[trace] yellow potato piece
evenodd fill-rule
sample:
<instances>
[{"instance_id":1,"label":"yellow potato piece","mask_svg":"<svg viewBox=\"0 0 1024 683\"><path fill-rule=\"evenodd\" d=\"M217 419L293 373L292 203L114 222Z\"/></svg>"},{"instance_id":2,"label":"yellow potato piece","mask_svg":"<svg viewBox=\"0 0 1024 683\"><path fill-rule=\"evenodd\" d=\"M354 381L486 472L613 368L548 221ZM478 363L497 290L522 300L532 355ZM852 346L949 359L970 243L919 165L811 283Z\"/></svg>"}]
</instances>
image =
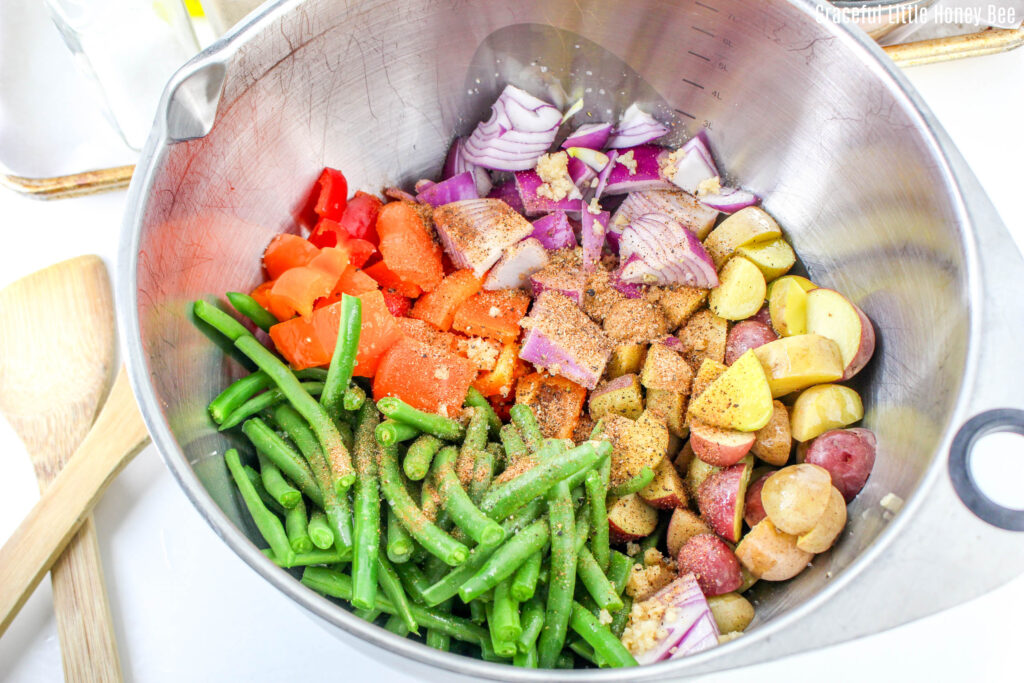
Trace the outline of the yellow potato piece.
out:
<instances>
[{"instance_id":1,"label":"yellow potato piece","mask_svg":"<svg viewBox=\"0 0 1024 683\"><path fill-rule=\"evenodd\" d=\"M707 603L709 607L721 633L741 632L745 630L753 620L755 613L753 605L742 596L735 592L707 597Z\"/></svg>"},{"instance_id":2,"label":"yellow potato piece","mask_svg":"<svg viewBox=\"0 0 1024 683\"><path fill-rule=\"evenodd\" d=\"M739 247L753 243L769 241L781 237L781 230L775 220L759 207L747 207L729 216L708 235L703 244L705 248L714 261L716 268L720 268Z\"/></svg>"},{"instance_id":3,"label":"yellow potato piece","mask_svg":"<svg viewBox=\"0 0 1024 683\"><path fill-rule=\"evenodd\" d=\"M795 263L795 254L788 242L781 238L777 238L768 242L745 245L738 248L737 253L745 257L760 269L766 281L770 282L783 275L791 269Z\"/></svg>"},{"instance_id":4,"label":"yellow potato piece","mask_svg":"<svg viewBox=\"0 0 1024 683\"><path fill-rule=\"evenodd\" d=\"M627 343L615 347L606 367L606 374L609 379L614 379L625 374L638 374L643 366L648 346L635 343Z\"/></svg>"},{"instance_id":5,"label":"yellow potato piece","mask_svg":"<svg viewBox=\"0 0 1024 683\"><path fill-rule=\"evenodd\" d=\"M840 293L830 289L816 289L813 294L808 294L806 313L807 331L822 335L835 341L840 349L844 367L850 364L860 349L862 340L862 323L856 308Z\"/></svg>"},{"instance_id":6,"label":"yellow potato piece","mask_svg":"<svg viewBox=\"0 0 1024 683\"><path fill-rule=\"evenodd\" d=\"M761 364L751 350L741 356L690 403L689 414L693 419L719 427L741 431L755 431L765 426L773 414L772 396L766 376Z\"/></svg>"},{"instance_id":7,"label":"yellow potato piece","mask_svg":"<svg viewBox=\"0 0 1024 683\"><path fill-rule=\"evenodd\" d=\"M791 427L792 437L798 441L806 442L829 430L844 427L858 421L863 418L863 407L861 399L855 390L845 386L834 384L824 384L808 388L797 397L791 412Z\"/></svg>"},{"instance_id":8,"label":"yellow potato piece","mask_svg":"<svg viewBox=\"0 0 1024 683\"><path fill-rule=\"evenodd\" d=\"M768 298L769 313L771 317L772 326L778 335L785 337L806 334L807 308L807 292L794 280L787 277L780 280L772 288Z\"/></svg>"},{"instance_id":9,"label":"yellow potato piece","mask_svg":"<svg viewBox=\"0 0 1024 683\"><path fill-rule=\"evenodd\" d=\"M796 544L799 549L812 553L821 553L826 551L833 545L845 526L847 519L847 510L845 501L841 493L833 485L828 504L822 516L811 530L799 536Z\"/></svg>"},{"instance_id":10,"label":"yellow potato piece","mask_svg":"<svg viewBox=\"0 0 1024 683\"><path fill-rule=\"evenodd\" d=\"M836 381L843 376L843 364L839 348L833 340L817 335L806 334L782 338L751 350L761 363L767 377L772 397L776 398L818 384Z\"/></svg>"},{"instance_id":11,"label":"yellow potato piece","mask_svg":"<svg viewBox=\"0 0 1024 683\"><path fill-rule=\"evenodd\" d=\"M766 285L764 277L759 268L744 257L733 257L719 273L719 285L711 290L709 297L709 307L719 317L729 320L742 320L754 315L761 307L766 295Z\"/></svg>"},{"instance_id":12,"label":"yellow potato piece","mask_svg":"<svg viewBox=\"0 0 1024 683\"><path fill-rule=\"evenodd\" d=\"M766 479L761 492L761 501L767 516L778 529L786 533L796 535L808 532L819 522L828 505L832 486L830 473L823 468L812 464L803 463L783 468Z\"/></svg>"},{"instance_id":13,"label":"yellow potato piece","mask_svg":"<svg viewBox=\"0 0 1024 683\"><path fill-rule=\"evenodd\" d=\"M765 518L752 528L741 540L734 551L742 565L752 576L769 581L781 581L789 579L801 572L814 555L797 547L797 537L779 530L775 527L770 519Z\"/></svg>"}]
</instances>

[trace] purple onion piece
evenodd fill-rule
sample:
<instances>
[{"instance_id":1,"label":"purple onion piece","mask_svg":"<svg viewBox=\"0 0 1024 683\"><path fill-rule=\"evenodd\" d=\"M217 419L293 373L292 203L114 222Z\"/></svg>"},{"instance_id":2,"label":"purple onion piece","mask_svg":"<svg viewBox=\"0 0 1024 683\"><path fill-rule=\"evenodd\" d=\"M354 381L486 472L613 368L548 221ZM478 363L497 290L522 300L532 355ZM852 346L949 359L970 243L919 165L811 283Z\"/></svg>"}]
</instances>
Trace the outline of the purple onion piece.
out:
<instances>
[{"instance_id":1,"label":"purple onion piece","mask_svg":"<svg viewBox=\"0 0 1024 683\"><path fill-rule=\"evenodd\" d=\"M553 250L577 247L576 237L565 212L559 210L546 215L532 222L533 232L531 236L539 241L546 249Z\"/></svg>"},{"instance_id":2,"label":"purple onion piece","mask_svg":"<svg viewBox=\"0 0 1024 683\"><path fill-rule=\"evenodd\" d=\"M471 268L479 278L497 262L505 250L529 236L532 231L532 225L505 203L495 199L469 199L446 204L434 210L434 221L436 230L444 248L454 264L460 268Z\"/></svg>"},{"instance_id":3,"label":"purple onion piece","mask_svg":"<svg viewBox=\"0 0 1024 683\"><path fill-rule=\"evenodd\" d=\"M689 193L696 194L699 186L705 181L720 176L710 151L705 142L706 138L697 136L688 141L674 153L674 165L666 171L667 176L672 183Z\"/></svg>"},{"instance_id":4,"label":"purple onion piece","mask_svg":"<svg viewBox=\"0 0 1024 683\"><path fill-rule=\"evenodd\" d=\"M417 193L420 193L431 187L437 183L428 179L419 179L415 184L414 188Z\"/></svg>"},{"instance_id":5,"label":"purple onion piece","mask_svg":"<svg viewBox=\"0 0 1024 683\"><path fill-rule=\"evenodd\" d=\"M552 145L563 115L557 108L512 85L507 85L493 105L491 117L478 125L466 140L462 153L466 160L479 166L501 171L520 171L534 168L537 160Z\"/></svg>"},{"instance_id":6,"label":"purple onion piece","mask_svg":"<svg viewBox=\"0 0 1024 683\"><path fill-rule=\"evenodd\" d=\"M482 197L487 195L491 190L493 185L486 169L470 162L464 157L464 138L455 138L449 150L442 171L442 179L445 180L451 177L467 171L471 173L476 184L478 196Z\"/></svg>"},{"instance_id":7,"label":"purple onion piece","mask_svg":"<svg viewBox=\"0 0 1024 683\"><path fill-rule=\"evenodd\" d=\"M399 201L406 201L416 203L417 199L415 196L408 192L397 187L392 186L384 189L383 194L387 197Z\"/></svg>"},{"instance_id":8,"label":"purple onion piece","mask_svg":"<svg viewBox=\"0 0 1024 683\"><path fill-rule=\"evenodd\" d=\"M630 192L663 189L671 189L672 185L661 176L660 169L662 161L668 157L670 150L654 145L642 145L628 149L619 150L619 154L610 164L611 169L603 192L608 195L625 194ZM634 172L621 163L621 157L633 151L633 160L636 164Z\"/></svg>"},{"instance_id":9,"label":"purple onion piece","mask_svg":"<svg viewBox=\"0 0 1024 683\"><path fill-rule=\"evenodd\" d=\"M669 128L655 119L649 114L643 111L634 103L624 113L612 136L606 143L607 147L615 149L631 147L649 142L661 137L669 132Z\"/></svg>"},{"instance_id":10,"label":"purple onion piece","mask_svg":"<svg viewBox=\"0 0 1024 683\"><path fill-rule=\"evenodd\" d=\"M527 238L505 250L501 257L490 270L482 288L486 290L526 288L530 285L530 276L545 267L548 263L549 259L547 251L537 239Z\"/></svg>"},{"instance_id":11,"label":"purple onion piece","mask_svg":"<svg viewBox=\"0 0 1024 683\"><path fill-rule=\"evenodd\" d=\"M640 260L639 256L632 254L620 264L620 267L610 273L609 280L609 285L614 289L628 298L633 299L637 299L643 297L643 288L640 284L625 282L622 278L622 270L636 261Z\"/></svg>"},{"instance_id":12,"label":"purple onion piece","mask_svg":"<svg viewBox=\"0 0 1024 683\"><path fill-rule=\"evenodd\" d=\"M714 226L715 221L719 214L718 210L704 205L691 195L675 188L668 190L654 190L630 193L612 216L608 235L620 233L635 217L648 213L664 213L695 233L699 239L704 239Z\"/></svg>"},{"instance_id":13,"label":"purple onion piece","mask_svg":"<svg viewBox=\"0 0 1024 683\"><path fill-rule=\"evenodd\" d=\"M717 272L711 259L697 237L688 229L665 214L651 213L636 217L623 231L620 238L620 257L623 261L620 274L623 282L643 284L681 284L694 287L711 288L718 285ZM630 260L634 254L640 258Z\"/></svg>"},{"instance_id":14,"label":"purple onion piece","mask_svg":"<svg viewBox=\"0 0 1024 683\"><path fill-rule=\"evenodd\" d=\"M519 193L514 180L507 180L497 185L487 194L487 198L500 199L510 206L519 213L523 213L524 209Z\"/></svg>"},{"instance_id":15,"label":"purple onion piece","mask_svg":"<svg viewBox=\"0 0 1024 683\"><path fill-rule=\"evenodd\" d=\"M686 656L717 646L718 628L705 598L693 574L684 574L650 597L645 603L659 603L665 607L660 627L666 634L647 651L635 655L638 663L643 665Z\"/></svg>"},{"instance_id":16,"label":"purple onion piece","mask_svg":"<svg viewBox=\"0 0 1024 683\"><path fill-rule=\"evenodd\" d=\"M608 180L616 164L615 164L618 154L617 150L613 150L608 153L609 158L609 162L602 171L598 174L598 184L595 191L595 198L600 199L604 193L607 187Z\"/></svg>"},{"instance_id":17,"label":"purple onion piece","mask_svg":"<svg viewBox=\"0 0 1024 683\"><path fill-rule=\"evenodd\" d=\"M581 190L581 194L587 187L591 180L597 177L597 173L578 158L570 157L567 164L568 173L574 184Z\"/></svg>"},{"instance_id":18,"label":"purple onion piece","mask_svg":"<svg viewBox=\"0 0 1024 683\"><path fill-rule=\"evenodd\" d=\"M736 188L724 187L717 193L704 195L699 198L700 202L721 212L730 214L750 206L755 206L760 202L760 198L752 192Z\"/></svg>"},{"instance_id":19,"label":"purple onion piece","mask_svg":"<svg viewBox=\"0 0 1024 683\"><path fill-rule=\"evenodd\" d=\"M583 268L585 272L591 272L597 265L600 260L605 240L606 229L610 218L609 212L603 211L592 213L588 205L581 213L581 234L583 250Z\"/></svg>"},{"instance_id":20,"label":"purple onion piece","mask_svg":"<svg viewBox=\"0 0 1024 683\"><path fill-rule=\"evenodd\" d=\"M550 291L559 293L573 301L577 305L582 305L585 285L585 277L580 271L571 271L555 270L551 268L544 268L532 274L529 279L532 292L535 297L546 291Z\"/></svg>"},{"instance_id":21,"label":"purple onion piece","mask_svg":"<svg viewBox=\"0 0 1024 683\"><path fill-rule=\"evenodd\" d=\"M613 128L612 123L592 123L582 125L567 137L560 147L564 148L577 147L599 150L604 148Z\"/></svg>"},{"instance_id":22,"label":"purple onion piece","mask_svg":"<svg viewBox=\"0 0 1024 683\"><path fill-rule=\"evenodd\" d=\"M579 213L584 206L581 198L572 199L566 197L558 201L537 195L538 189L544 184L539 175L533 170L515 172L515 182L526 215L531 217L555 211L563 211L573 213Z\"/></svg>"},{"instance_id":23,"label":"purple onion piece","mask_svg":"<svg viewBox=\"0 0 1024 683\"><path fill-rule=\"evenodd\" d=\"M565 377L589 389L596 387L611 354L611 342L598 325L591 320L579 307L566 297L555 292L545 291L538 296L523 324L527 332L520 351L521 358L551 373Z\"/></svg>"},{"instance_id":24,"label":"purple onion piece","mask_svg":"<svg viewBox=\"0 0 1024 683\"><path fill-rule=\"evenodd\" d=\"M453 202L468 199L475 199L479 198L476 185L471 172L466 171L432 185L419 193L416 197L417 201L429 204L436 207Z\"/></svg>"}]
</instances>

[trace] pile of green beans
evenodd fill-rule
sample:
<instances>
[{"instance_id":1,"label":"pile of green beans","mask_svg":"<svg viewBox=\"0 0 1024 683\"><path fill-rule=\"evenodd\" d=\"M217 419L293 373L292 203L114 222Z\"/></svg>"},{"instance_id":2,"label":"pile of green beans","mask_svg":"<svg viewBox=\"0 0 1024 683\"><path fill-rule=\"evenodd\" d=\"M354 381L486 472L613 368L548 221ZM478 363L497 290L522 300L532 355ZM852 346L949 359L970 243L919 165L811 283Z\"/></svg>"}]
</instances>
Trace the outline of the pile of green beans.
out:
<instances>
[{"instance_id":1,"label":"pile of green beans","mask_svg":"<svg viewBox=\"0 0 1024 683\"><path fill-rule=\"evenodd\" d=\"M268 547L262 551L271 563L301 574L301 582L319 593L351 604L354 613L400 636L417 639L436 649L478 653L483 659L528 668L565 668L579 665L628 666L637 664L619 640L631 606L623 591L634 561L609 547L606 500L609 492L611 443L593 438L578 445L569 440L545 439L530 406L513 405L510 424L503 424L485 397L470 389L460 419L424 412L393 396L368 401L368 384L352 378L361 321L360 300L346 295L342 299L338 341L329 368L294 372L237 320L207 301L194 302L194 317L223 334L258 370L237 380L211 401L208 414L221 430L238 430L252 445L251 455L231 448L223 458L245 509ZM256 326L267 331L277 320L249 296L230 292L227 299Z\"/></svg>"}]
</instances>

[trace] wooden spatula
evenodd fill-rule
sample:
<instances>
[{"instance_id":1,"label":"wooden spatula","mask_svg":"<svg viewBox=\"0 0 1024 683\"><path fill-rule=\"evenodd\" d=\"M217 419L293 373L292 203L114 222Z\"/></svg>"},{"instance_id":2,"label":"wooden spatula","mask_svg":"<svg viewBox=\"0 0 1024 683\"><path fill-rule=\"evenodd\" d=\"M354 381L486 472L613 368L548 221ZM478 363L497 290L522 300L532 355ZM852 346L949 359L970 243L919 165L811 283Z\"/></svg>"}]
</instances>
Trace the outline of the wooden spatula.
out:
<instances>
[{"instance_id":1,"label":"wooden spatula","mask_svg":"<svg viewBox=\"0 0 1024 683\"><path fill-rule=\"evenodd\" d=\"M60 263L25 278L0 291L0 409L26 445L42 490L50 484L86 435L109 388L115 365L116 342L113 304L107 270L98 256L84 256ZM91 515L51 569L53 596L66 681L118 681L122 678L95 530Z\"/></svg>"}]
</instances>

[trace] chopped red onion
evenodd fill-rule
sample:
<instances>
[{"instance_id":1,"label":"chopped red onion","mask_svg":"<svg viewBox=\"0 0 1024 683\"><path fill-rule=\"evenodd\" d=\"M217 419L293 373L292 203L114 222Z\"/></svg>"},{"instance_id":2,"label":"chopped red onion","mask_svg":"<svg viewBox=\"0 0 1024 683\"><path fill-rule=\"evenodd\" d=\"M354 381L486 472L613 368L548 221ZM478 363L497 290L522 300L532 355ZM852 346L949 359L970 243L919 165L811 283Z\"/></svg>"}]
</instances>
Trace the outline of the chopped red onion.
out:
<instances>
[{"instance_id":1,"label":"chopped red onion","mask_svg":"<svg viewBox=\"0 0 1024 683\"><path fill-rule=\"evenodd\" d=\"M649 213L635 218L623 231L620 237L619 256L626 264L621 270L621 277L624 282L643 284L681 284L694 287L711 288L718 285L717 273L713 262L698 239L691 231L665 214ZM640 259L629 261L630 256L636 254Z\"/></svg>"},{"instance_id":2,"label":"chopped red onion","mask_svg":"<svg viewBox=\"0 0 1024 683\"><path fill-rule=\"evenodd\" d=\"M678 187L691 194L696 194L701 183L720 176L714 163L713 158L703 136L696 136L688 141L669 157L665 172L665 177Z\"/></svg>"},{"instance_id":3,"label":"chopped red onion","mask_svg":"<svg viewBox=\"0 0 1024 683\"><path fill-rule=\"evenodd\" d=\"M535 298L545 291L553 291L562 294L578 305L582 305L583 299L583 291L585 287L585 276L579 269L565 270L550 266L533 273L530 277L530 285Z\"/></svg>"},{"instance_id":4,"label":"chopped red onion","mask_svg":"<svg viewBox=\"0 0 1024 683\"><path fill-rule=\"evenodd\" d=\"M532 170L515 172L515 181L524 209L524 213L528 216L535 216L559 210L574 213L580 212L584 206L581 198L573 199L567 196L559 200L554 200L538 195L537 191L544 183L538 174Z\"/></svg>"},{"instance_id":5,"label":"chopped red onion","mask_svg":"<svg viewBox=\"0 0 1024 683\"><path fill-rule=\"evenodd\" d=\"M537 297L527 317L522 324L527 331L519 354L521 358L551 373L565 377L591 390L595 388L603 373L611 352L611 341L596 323L591 320L578 306L565 296L555 292L545 291Z\"/></svg>"},{"instance_id":6,"label":"chopped red onion","mask_svg":"<svg viewBox=\"0 0 1024 683\"><path fill-rule=\"evenodd\" d=\"M502 171L521 171L533 168L541 155L546 152L553 142L562 118L562 113L555 107L512 85L507 85L493 105L491 118L477 126L466 141L462 153L466 160L482 167Z\"/></svg>"},{"instance_id":7,"label":"chopped red onion","mask_svg":"<svg viewBox=\"0 0 1024 683\"><path fill-rule=\"evenodd\" d=\"M622 270L635 261L641 260L639 256L635 254L631 254L627 259L623 260L619 267L609 274L609 283L611 287L628 298L633 299L637 299L643 297L643 288L640 284L626 282L622 280Z\"/></svg>"},{"instance_id":8,"label":"chopped red onion","mask_svg":"<svg viewBox=\"0 0 1024 683\"><path fill-rule=\"evenodd\" d=\"M609 178L615 166L615 161L618 155L617 151L613 150L608 153L609 162L602 171L598 174L598 184L595 191L595 198L600 199L606 189Z\"/></svg>"},{"instance_id":9,"label":"chopped red onion","mask_svg":"<svg viewBox=\"0 0 1024 683\"><path fill-rule=\"evenodd\" d=\"M537 239L527 238L505 250L502 256L490 270L482 288L488 290L526 288L530 283L530 276L547 265L549 260L547 251Z\"/></svg>"},{"instance_id":10,"label":"chopped red onion","mask_svg":"<svg viewBox=\"0 0 1024 683\"><path fill-rule=\"evenodd\" d=\"M422 192L436 184L435 182L428 179L420 179L415 184L414 188L417 193Z\"/></svg>"},{"instance_id":11,"label":"chopped red onion","mask_svg":"<svg viewBox=\"0 0 1024 683\"><path fill-rule=\"evenodd\" d=\"M594 269L600 260L605 239L606 229L609 222L610 214L606 210L593 213L588 205L581 213L581 234L583 250L583 271L589 273Z\"/></svg>"},{"instance_id":12,"label":"chopped red onion","mask_svg":"<svg viewBox=\"0 0 1024 683\"><path fill-rule=\"evenodd\" d=\"M612 216L609 228L609 236L614 232L617 236L635 217L648 213L662 213L672 218L696 234L699 239L704 239L713 227L719 212L699 202L695 197L675 188L668 190L654 190L630 193Z\"/></svg>"},{"instance_id":13,"label":"chopped red onion","mask_svg":"<svg viewBox=\"0 0 1024 683\"><path fill-rule=\"evenodd\" d=\"M407 201L415 203L417 202L416 197L400 188L392 186L384 189L383 194L388 198L400 201Z\"/></svg>"},{"instance_id":14,"label":"chopped red onion","mask_svg":"<svg viewBox=\"0 0 1024 683\"><path fill-rule=\"evenodd\" d=\"M577 241L573 230L564 211L555 211L532 222L533 230L531 236L539 241L546 249L553 250L577 247Z\"/></svg>"},{"instance_id":15,"label":"chopped red onion","mask_svg":"<svg viewBox=\"0 0 1024 683\"><path fill-rule=\"evenodd\" d=\"M699 197L700 202L721 212L730 214L747 207L757 205L760 199L757 195L749 191L737 188L724 187L717 193L703 195Z\"/></svg>"},{"instance_id":16,"label":"chopped red onion","mask_svg":"<svg viewBox=\"0 0 1024 683\"><path fill-rule=\"evenodd\" d=\"M592 180L597 177L597 173L578 158L570 157L567 164L567 168L569 175L573 182L582 194Z\"/></svg>"},{"instance_id":17,"label":"chopped red onion","mask_svg":"<svg viewBox=\"0 0 1024 683\"><path fill-rule=\"evenodd\" d=\"M613 127L611 123L593 123L582 125L570 134L562 144L561 147L567 149L573 147L577 147L598 150L604 148L611 134Z\"/></svg>"},{"instance_id":18,"label":"chopped red onion","mask_svg":"<svg viewBox=\"0 0 1024 683\"><path fill-rule=\"evenodd\" d=\"M607 147L615 149L632 147L646 143L661 137L669 132L669 128L655 119L649 114L643 111L634 103L627 108L606 145Z\"/></svg>"},{"instance_id":19,"label":"chopped red onion","mask_svg":"<svg viewBox=\"0 0 1024 683\"><path fill-rule=\"evenodd\" d=\"M432 185L419 193L416 198L420 202L436 207L453 202L468 199L475 199L479 198L476 185L471 172L467 171Z\"/></svg>"},{"instance_id":20,"label":"chopped red onion","mask_svg":"<svg viewBox=\"0 0 1024 683\"><path fill-rule=\"evenodd\" d=\"M624 194L631 192L659 189L671 189L672 185L661 176L660 168L662 161L668 157L670 150L654 145L642 145L628 149L619 150L619 154L611 165L604 193L609 195ZM632 152L632 163L624 164L622 159Z\"/></svg>"},{"instance_id":21,"label":"chopped red onion","mask_svg":"<svg viewBox=\"0 0 1024 683\"><path fill-rule=\"evenodd\" d=\"M471 268L479 278L499 260L504 250L529 236L533 229L530 223L503 201L495 199L467 199L443 205L434 211L434 221L437 232L446 251L455 265L460 268Z\"/></svg>"},{"instance_id":22,"label":"chopped red onion","mask_svg":"<svg viewBox=\"0 0 1024 683\"><path fill-rule=\"evenodd\" d=\"M705 597L693 575L688 573L676 579L649 598L645 603L660 603L665 609L657 630L666 634L647 650L635 655L638 664L645 665L669 659L682 658L718 645L718 628ZM638 628L635 624L629 628Z\"/></svg>"},{"instance_id":23,"label":"chopped red onion","mask_svg":"<svg viewBox=\"0 0 1024 683\"><path fill-rule=\"evenodd\" d=\"M477 189L478 196L482 197L487 195L492 189L492 182L486 169L471 162L465 158L464 147L464 138L456 138L451 145L442 170L442 179L446 179L463 172L468 171L472 173Z\"/></svg>"},{"instance_id":24,"label":"chopped red onion","mask_svg":"<svg viewBox=\"0 0 1024 683\"><path fill-rule=\"evenodd\" d=\"M507 180L494 186L491 191L487 194L487 198L502 200L516 211L520 213L524 211L522 200L514 180Z\"/></svg>"},{"instance_id":25,"label":"chopped red onion","mask_svg":"<svg viewBox=\"0 0 1024 683\"><path fill-rule=\"evenodd\" d=\"M601 172L610 162L609 156L602 152L586 148L578 147L572 147L565 150L569 157L577 159L581 161L596 172Z\"/></svg>"}]
</instances>

